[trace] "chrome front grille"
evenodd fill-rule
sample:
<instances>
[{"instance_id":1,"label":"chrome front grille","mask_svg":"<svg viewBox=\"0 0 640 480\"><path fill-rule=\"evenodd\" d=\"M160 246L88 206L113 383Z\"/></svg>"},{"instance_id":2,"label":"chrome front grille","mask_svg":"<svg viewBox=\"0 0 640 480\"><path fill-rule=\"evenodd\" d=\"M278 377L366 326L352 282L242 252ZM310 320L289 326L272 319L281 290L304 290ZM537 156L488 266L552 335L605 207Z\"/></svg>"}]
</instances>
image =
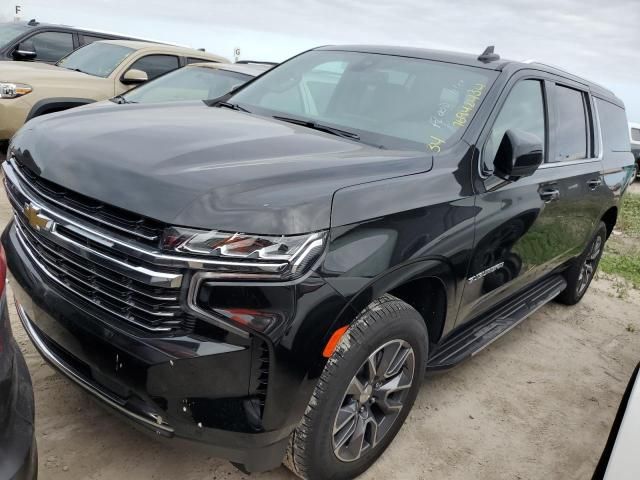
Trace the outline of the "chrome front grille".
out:
<instances>
[{"instance_id":1,"label":"chrome front grille","mask_svg":"<svg viewBox=\"0 0 640 480\"><path fill-rule=\"evenodd\" d=\"M138 242L126 241L126 237L110 237L111 233L107 227L103 230L96 228L79 213L75 214L47 198L42 197L16 169L15 162L10 161L3 165L6 192L13 207L17 237L31 259L51 282L123 321L147 331L156 332L168 332L194 325L192 319L181 307L180 296L185 262L167 262L163 265L157 265L138 252L146 252L153 259L153 251L140 249L136 245L144 245L144 238Z\"/></svg>"}]
</instances>

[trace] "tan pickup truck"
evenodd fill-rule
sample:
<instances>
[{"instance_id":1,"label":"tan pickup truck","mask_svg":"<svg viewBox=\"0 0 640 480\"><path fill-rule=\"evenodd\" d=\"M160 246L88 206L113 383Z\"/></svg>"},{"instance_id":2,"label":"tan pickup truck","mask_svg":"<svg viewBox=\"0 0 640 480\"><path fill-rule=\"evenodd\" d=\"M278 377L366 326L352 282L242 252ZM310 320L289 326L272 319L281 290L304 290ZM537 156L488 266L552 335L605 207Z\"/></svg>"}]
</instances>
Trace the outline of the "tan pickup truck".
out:
<instances>
[{"instance_id":1,"label":"tan pickup truck","mask_svg":"<svg viewBox=\"0 0 640 480\"><path fill-rule=\"evenodd\" d=\"M6 151L8 141L20 126L33 117L91 103L118 95L141 83L188 64L196 62L229 62L225 58L194 49L147 42L120 40L108 40L95 42L73 52L54 65L42 63L4 62L0 66L0 154Z\"/></svg>"}]
</instances>

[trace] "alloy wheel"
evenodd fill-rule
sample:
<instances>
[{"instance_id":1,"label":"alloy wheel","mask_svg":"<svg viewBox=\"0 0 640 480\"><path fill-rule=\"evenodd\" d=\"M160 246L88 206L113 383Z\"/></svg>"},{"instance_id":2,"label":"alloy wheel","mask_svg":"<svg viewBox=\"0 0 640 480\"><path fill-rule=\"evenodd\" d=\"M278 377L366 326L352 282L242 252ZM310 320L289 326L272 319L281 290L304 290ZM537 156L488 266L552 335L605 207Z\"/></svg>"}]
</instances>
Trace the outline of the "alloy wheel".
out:
<instances>
[{"instance_id":1,"label":"alloy wheel","mask_svg":"<svg viewBox=\"0 0 640 480\"><path fill-rule=\"evenodd\" d=\"M598 235L595 239L590 250L583 263L577 282L577 291L578 295L582 295L588 286L590 281L594 274L596 269L598 260L601 252L603 243L602 238Z\"/></svg>"},{"instance_id":2,"label":"alloy wheel","mask_svg":"<svg viewBox=\"0 0 640 480\"><path fill-rule=\"evenodd\" d=\"M350 382L334 421L333 430L333 449L337 458L345 462L351 462L359 459L365 453L376 446L388 433L404 406L405 401L413 381L415 370L415 357L413 349L407 341L396 339L386 343L371 354L358 370Z\"/></svg>"}]
</instances>

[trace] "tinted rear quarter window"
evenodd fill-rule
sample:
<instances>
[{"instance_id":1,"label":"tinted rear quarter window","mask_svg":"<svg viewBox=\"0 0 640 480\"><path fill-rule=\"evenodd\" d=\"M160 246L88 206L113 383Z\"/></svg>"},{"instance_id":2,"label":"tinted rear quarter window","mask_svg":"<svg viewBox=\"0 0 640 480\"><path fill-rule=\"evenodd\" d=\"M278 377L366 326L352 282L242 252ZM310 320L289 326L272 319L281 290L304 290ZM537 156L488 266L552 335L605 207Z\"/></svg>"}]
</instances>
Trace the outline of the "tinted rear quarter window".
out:
<instances>
[{"instance_id":1,"label":"tinted rear quarter window","mask_svg":"<svg viewBox=\"0 0 640 480\"><path fill-rule=\"evenodd\" d=\"M83 45L87 45L93 43L93 42L108 39L105 37L101 37L89 35L81 35L81 42Z\"/></svg>"},{"instance_id":2,"label":"tinted rear quarter window","mask_svg":"<svg viewBox=\"0 0 640 480\"><path fill-rule=\"evenodd\" d=\"M42 61L57 61L74 50L73 39L73 35L70 33L58 32L42 32L44 33L39 33L29 38L33 43L37 56L37 60Z\"/></svg>"},{"instance_id":3,"label":"tinted rear quarter window","mask_svg":"<svg viewBox=\"0 0 640 480\"><path fill-rule=\"evenodd\" d=\"M604 150L615 152L630 152L630 141L627 133L628 129L628 125L625 110L620 107L602 99L598 98L595 99L601 127Z\"/></svg>"},{"instance_id":4,"label":"tinted rear quarter window","mask_svg":"<svg viewBox=\"0 0 640 480\"><path fill-rule=\"evenodd\" d=\"M581 91L558 85L556 89L557 122L556 155L555 161L569 161L587 158L587 125L584 95Z\"/></svg>"},{"instance_id":5,"label":"tinted rear quarter window","mask_svg":"<svg viewBox=\"0 0 640 480\"><path fill-rule=\"evenodd\" d=\"M640 142L640 129L638 128L632 128L631 131L631 139L635 142Z\"/></svg>"}]
</instances>

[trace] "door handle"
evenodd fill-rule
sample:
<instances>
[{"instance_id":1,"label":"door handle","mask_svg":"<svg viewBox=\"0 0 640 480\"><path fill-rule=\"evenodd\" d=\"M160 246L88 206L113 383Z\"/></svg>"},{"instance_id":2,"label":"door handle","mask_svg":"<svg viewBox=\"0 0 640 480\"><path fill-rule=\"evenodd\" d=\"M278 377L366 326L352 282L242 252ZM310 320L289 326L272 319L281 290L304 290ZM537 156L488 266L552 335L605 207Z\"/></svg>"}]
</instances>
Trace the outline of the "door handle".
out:
<instances>
[{"instance_id":1,"label":"door handle","mask_svg":"<svg viewBox=\"0 0 640 480\"><path fill-rule=\"evenodd\" d=\"M588 187L592 190L594 190L599 187L602 183L603 182L599 179L594 179L587 181L587 183Z\"/></svg>"},{"instance_id":2,"label":"door handle","mask_svg":"<svg viewBox=\"0 0 640 480\"><path fill-rule=\"evenodd\" d=\"M544 200L546 204L547 203L556 200L560 197L560 193L559 190L555 189L546 189L539 192L540 196L540 198Z\"/></svg>"}]
</instances>

